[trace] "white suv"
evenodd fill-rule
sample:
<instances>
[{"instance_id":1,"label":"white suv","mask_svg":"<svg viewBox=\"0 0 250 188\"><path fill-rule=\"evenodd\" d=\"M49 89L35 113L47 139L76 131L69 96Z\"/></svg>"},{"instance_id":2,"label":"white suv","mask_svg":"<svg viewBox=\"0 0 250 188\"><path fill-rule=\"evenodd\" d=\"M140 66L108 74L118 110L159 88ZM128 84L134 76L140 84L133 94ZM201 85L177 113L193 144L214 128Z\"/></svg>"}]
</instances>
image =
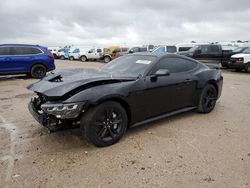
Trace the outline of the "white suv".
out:
<instances>
[{"instance_id":1,"label":"white suv","mask_svg":"<svg viewBox=\"0 0 250 188\"><path fill-rule=\"evenodd\" d=\"M231 57L229 64L229 68L232 68L237 70L240 71L244 69L245 69L246 72L250 73L250 47L246 49L241 53L240 54L236 54L232 56Z\"/></svg>"},{"instance_id":2,"label":"white suv","mask_svg":"<svg viewBox=\"0 0 250 188\"><path fill-rule=\"evenodd\" d=\"M91 60L98 60L103 58L103 49L99 48L93 48L89 50L84 52L80 52L79 57L80 60L84 62L84 61Z\"/></svg>"}]
</instances>

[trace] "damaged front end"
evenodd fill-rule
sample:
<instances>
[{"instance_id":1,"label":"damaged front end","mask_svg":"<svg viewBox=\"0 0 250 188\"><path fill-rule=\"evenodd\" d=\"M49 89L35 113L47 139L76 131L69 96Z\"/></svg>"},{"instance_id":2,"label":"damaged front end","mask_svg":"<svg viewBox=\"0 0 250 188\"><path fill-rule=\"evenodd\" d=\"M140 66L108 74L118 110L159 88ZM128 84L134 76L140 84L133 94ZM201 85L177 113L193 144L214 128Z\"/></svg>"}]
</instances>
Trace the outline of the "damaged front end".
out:
<instances>
[{"instance_id":1,"label":"damaged front end","mask_svg":"<svg viewBox=\"0 0 250 188\"><path fill-rule=\"evenodd\" d=\"M36 97L32 98L28 105L28 108L30 112L37 122L46 127L51 131L55 131L62 128L62 127L65 122L69 123L69 119L73 126L73 124L77 124L79 120L79 116L83 111L84 113L84 108L83 108L85 103L82 102L78 103L65 103L61 101L57 101L53 102L49 101L48 100L45 96L39 95Z\"/></svg>"}]
</instances>

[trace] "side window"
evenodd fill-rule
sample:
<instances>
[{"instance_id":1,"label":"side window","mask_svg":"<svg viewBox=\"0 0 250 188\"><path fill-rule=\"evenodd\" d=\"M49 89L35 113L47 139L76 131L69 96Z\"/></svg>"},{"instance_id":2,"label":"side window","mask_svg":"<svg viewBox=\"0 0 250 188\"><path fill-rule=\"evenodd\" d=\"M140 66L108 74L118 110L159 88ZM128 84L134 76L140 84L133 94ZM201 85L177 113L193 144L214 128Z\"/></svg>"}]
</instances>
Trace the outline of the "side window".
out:
<instances>
[{"instance_id":1,"label":"side window","mask_svg":"<svg viewBox=\"0 0 250 188\"><path fill-rule=\"evenodd\" d=\"M97 53L101 53L103 51L101 49L97 49Z\"/></svg>"},{"instance_id":2,"label":"side window","mask_svg":"<svg viewBox=\"0 0 250 188\"><path fill-rule=\"evenodd\" d=\"M167 46L167 52L172 53L178 52L177 51L177 50L176 46Z\"/></svg>"},{"instance_id":3,"label":"side window","mask_svg":"<svg viewBox=\"0 0 250 188\"><path fill-rule=\"evenodd\" d=\"M210 51L214 53L218 53L220 50L219 51L219 46L215 45L211 45L213 46L210 46Z\"/></svg>"},{"instance_id":4,"label":"side window","mask_svg":"<svg viewBox=\"0 0 250 188\"><path fill-rule=\"evenodd\" d=\"M12 47L12 54L15 55L29 55L38 54L42 53L41 50L37 49L38 48L24 47Z\"/></svg>"},{"instance_id":5,"label":"side window","mask_svg":"<svg viewBox=\"0 0 250 188\"><path fill-rule=\"evenodd\" d=\"M41 50L40 50L37 48L29 48L28 51L30 51L30 54L38 54L42 53Z\"/></svg>"},{"instance_id":6,"label":"side window","mask_svg":"<svg viewBox=\"0 0 250 188\"><path fill-rule=\"evenodd\" d=\"M161 60L157 63L157 64L153 70L153 73L160 69L167 69L171 72L169 73L175 73L188 71L194 69L197 65L197 63L186 59L178 58L165 58Z\"/></svg>"},{"instance_id":7,"label":"side window","mask_svg":"<svg viewBox=\"0 0 250 188\"><path fill-rule=\"evenodd\" d=\"M140 52L146 52L147 50L147 48L140 48Z\"/></svg>"},{"instance_id":8,"label":"side window","mask_svg":"<svg viewBox=\"0 0 250 188\"><path fill-rule=\"evenodd\" d=\"M10 47L0 47L0 55L11 55L10 51Z\"/></svg>"},{"instance_id":9,"label":"side window","mask_svg":"<svg viewBox=\"0 0 250 188\"><path fill-rule=\"evenodd\" d=\"M122 52L127 52L129 50L126 48L122 48Z\"/></svg>"},{"instance_id":10,"label":"side window","mask_svg":"<svg viewBox=\"0 0 250 188\"><path fill-rule=\"evenodd\" d=\"M135 48L132 48L133 52L139 52L141 50L137 47L133 47Z\"/></svg>"},{"instance_id":11,"label":"side window","mask_svg":"<svg viewBox=\"0 0 250 188\"><path fill-rule=\"evenodd\" d=\"M192 48L190 47L179 47L179 52L183 51L187 51Z\"/></svg>"},{"instance_id":12,"label":"side window","mask_svg":"<svg viewBox=\"0 0 250 188\"><path fill-rule=\"evenodd\" d=\"M121 49L120 48L116 48L118 49L114 50L114 54L115 53L121 52Z\"/></svg>"},{"instance_id":13,"label":"side window","mask_svg":"<svg viewBox=\"0 0 250 188\"><path fill-rule=\"evenodd\" d=\"M89 53L94 53L95 49L91 49L90 48Z\"/></svg>"},{"instance_id":14,"label":"side window","mask_svg":"<svg viewBox=\"0 0 250 188\"><path fill-rule=\"evenodd\" d=\"M203 45L199 48L201 49L201 54L208 54L209 52L209 46L205 45Z\"/></svg>"}]
</instances>

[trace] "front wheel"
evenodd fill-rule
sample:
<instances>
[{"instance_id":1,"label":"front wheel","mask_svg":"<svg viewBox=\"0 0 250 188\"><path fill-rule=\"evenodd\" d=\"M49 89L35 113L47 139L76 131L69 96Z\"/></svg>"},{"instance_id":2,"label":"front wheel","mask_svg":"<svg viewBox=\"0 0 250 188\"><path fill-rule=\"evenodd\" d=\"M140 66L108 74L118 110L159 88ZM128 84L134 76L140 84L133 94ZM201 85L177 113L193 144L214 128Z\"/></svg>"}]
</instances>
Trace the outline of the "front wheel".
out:
<instances>
[{"instance_id":1,"label":"front wheel","mask_svg":"<svg viewBox=\"0 0 250 188\"><path fill-rule=\"evenodd\" d=\"M71 56L70 55L69 60L73 61L75 59L73 58L75 57Z\"/></svg>"},{"instance_id":2,"label":"front wheel","mask_svg":"<svg viewBox=\"0 0 250 188\"><path fill-rule=\"evenodd\" d=\"M202 113L207 113L211 112L214 108L216 103L218 94L216 89L214 85L210 84L208 84L203 90L201 94L200 100L199 102L198 111Z\"/></svg>"},{"instance_id":3,"label":"front wheel","mask_svg":"<svg viewBox=\"0 0 250 188\"><path fill-rule=\"evenodd\" d=\"M104 57L104 62L107 63L111 61L111 58L109 56L105 56L107 57Z\"/></svg>"},{"instance_id":4,"label":"front wheel","mask_svg":"<svg viewBox=\"0 0 250 188\"><path fill-rule=\"evenodd\" d=\"M46 67L44 65L38 64L33 66L32 67L30 73L31 77L35 78L40 79L46 76Z\"/></svg>"},{"instance_id":5,"label":"front wheel","mask_svg":"<svg viewBox=\"0 0 250 188\"><path fill-rule=\"evenodd\" d=\"M60 56L60 59L63 60L66 58L64 56Z\"/></svg>"},{"instance_id":6,"label":"front wheel","mask_svg":"<svg viewBox=\"0 0 250 188\"><path fill-rule=\"evenodd\" d=\"M113 101L108 101L90 109L89 110L86 114L84 114L81 120L81 128L86 138L96 146L98 147L102 147L109 146L116 143L125 133L127 128L128 120L127 114L123 107L118 103Z\"/></svg>"},{"instance_id":7,"label":"front wheel","mask_svg":"<svg viewBox=\"0 0 250 188\"><path fill-rule=\"evenodd\" d=\"M82 56L81 55L80 60L83 62L87 61L87 57L86 56Z\"/></svg>"},{"instance_id":8,"label":"front wheel","mask_svg":"<svg viewBox=\"0 0 250 188\"><path fill-rule=\"evenodd\" d=\"M250 73L250 63L246 64L246 65L245 69L247 73Z\"/></svg>"}]
</instances>

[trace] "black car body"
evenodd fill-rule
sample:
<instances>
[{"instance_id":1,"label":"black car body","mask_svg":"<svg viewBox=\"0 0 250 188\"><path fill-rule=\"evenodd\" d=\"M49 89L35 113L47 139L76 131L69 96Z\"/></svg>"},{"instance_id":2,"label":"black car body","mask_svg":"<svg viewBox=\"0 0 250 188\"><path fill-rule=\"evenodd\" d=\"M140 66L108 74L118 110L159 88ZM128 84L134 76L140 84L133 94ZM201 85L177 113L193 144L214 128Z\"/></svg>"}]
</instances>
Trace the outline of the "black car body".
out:
<instances>
[{"instance_id":1,"label":"black car body","mask_svg":"<svg viewBox=\"0 0 250 188\"><path fill-rule=\"evenodd\" d=\"M230 59L230 57L236 53L231 51L225 50L223 50L221 45L215 44L201 44L203 45L198 45L185 52L179 52L178 54L187 56L195 59L203 63L214 64L220 64L225 67L228 67L228 63Z\"/></svg>"},{"instance_id":2,"label":"black car body","mask_svg":"<svg viewBox=\"0 0 250 188\"><path fill-rule=\"evenodd\" d=\"M205 65L187 57L174 54L135 53L117 58L100 69L68 70L52 73L40 81L27 87L39 95L29 103L29 109L31 113L39 123L51 129L51 125L59 126L63 122L69 119L74 122L81 122L83 129L87 130L87 138L98 146L106 146L114 143L122 136L112 137L111 141L102 141L93 139L92 124L90 120L100 116L93 116L99 108L109 108L118 109L123 108L120 112L126 128L120 130L124 131L128 127L134 126L175 114L198 108L202 112L210 112L213 108L217 99L220 97L222 88L223 78L219 69L215 68L210 68ZM105 127L113 117L107 118L100 123L106 122ZM204 100L210 105L209 109L204 109ZM213 90L209 95L209 88ZM206 99L203 97L208 94Z\"/></svg>"}]
</instances>

